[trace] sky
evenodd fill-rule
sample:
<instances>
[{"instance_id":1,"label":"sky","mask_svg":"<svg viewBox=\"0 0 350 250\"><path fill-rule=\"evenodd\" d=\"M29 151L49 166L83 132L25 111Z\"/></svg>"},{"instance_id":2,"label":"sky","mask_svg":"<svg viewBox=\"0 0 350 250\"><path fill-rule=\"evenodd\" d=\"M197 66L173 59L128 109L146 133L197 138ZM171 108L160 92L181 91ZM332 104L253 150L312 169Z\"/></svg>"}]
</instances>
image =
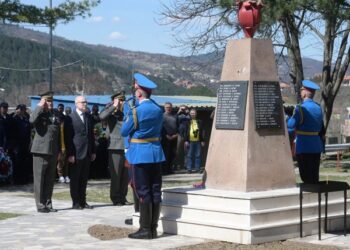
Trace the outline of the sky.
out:
<instances>
[{"instance_id":1,"label":"sky","mask_svg":"<svg viewBox=\"0 0 350 250\"><path fill-rule=\"evenodd\" d=\"M52 34L64 37L70 40L75 40L84 42L90 44L101 44L134 51L139 51L157 53L162 53L172 55L180 55L180 51L172 48L170 44L173 44L169 26L159 25L157 21L160 17L159 13L161 8L161 4L162 0L102 0L100 4L91 10L91 16L84 19L79 17L67 24L62 23L57 26ZM21 0L21 3L34 5L40 7L49 6L49 0ZM24 27L42 31L48 33L48 27L39 27L31 25L25 25ZM57 6L63 0L52 0L53 6Z\"/></svg>"},{"instance_id":2,"label":"sky","mask_svg":"<svg viewBox=\"0 0 350 250\"><path fill-rule=\"evenodd\" d=\"M80 17L66 24L60 23L53 32L53 34L72 40L81 41L90 44L99 44L116 47L128 50L165 54L179 56L183 55L181 50L173 48L174 44L173 34L171 32L171 26L159 25L160 18L159 11L160 13L162 3L166 3L171 0L101 0L100 4L91 10L91 16L84 19ZM322 44L318 43L316 38L307 36L301 40L302 56L322 60ZM21 0L21 3L35 5L39 7L44 7L49 5L49 0ZM46 32L48 32L48 27L39 27L31 25L25 25L25 27ZM65 0L52 0L53 6L56 6Z\"/></svg>"}]
</instances>

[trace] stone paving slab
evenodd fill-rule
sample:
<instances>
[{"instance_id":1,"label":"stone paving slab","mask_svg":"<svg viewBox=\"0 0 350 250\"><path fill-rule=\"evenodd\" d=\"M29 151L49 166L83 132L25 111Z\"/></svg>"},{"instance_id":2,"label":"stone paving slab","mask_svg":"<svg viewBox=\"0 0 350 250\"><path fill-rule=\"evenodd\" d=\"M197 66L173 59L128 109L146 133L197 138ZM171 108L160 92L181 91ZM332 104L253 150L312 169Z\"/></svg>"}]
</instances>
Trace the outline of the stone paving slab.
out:
<instances>
[{"instance_id":1,"label":"stone paving slab","mask_svg":"<svg viewBox=\"0 0 350 250\"><path fill-rule=\"evenodd\" d=\"M290 239L290 241L292 241L302 243L309 243L313 244L322 245L336 246L342 249L350 250L350 238L349 231L346 237L340 232L338 233L331 234L331 233L321 235L321 240L318 240L318 235L314 235L301 238Z\"/></svg>"},{"instance_id":2,"label":"stone paving slab","mask_svg":"<svg viewBox=\"0 0 350 250\"><path fill-rule=\"evenodd\" d=\"M56 213L37 213L34 204L34 199L14 196L0 195L0 212L5 212L20 213L25 215L0 221L0 249L4 250L7 249L12 250L23 249L27 250L36 249L96 249L165 249L182 246L202 243L208 241L203 239L174 235L166 235L154 240L135 240L127 238L107 241L102 241L89 235L87 231L89 227L97 224L101 224L120 227L132 227L124 224L124 220L132 214L133 206L116 207L109 204L91 203L95 209L71 210L71 202L53 200L54 208L60 210Z\"/></svg>"}]
</instances>

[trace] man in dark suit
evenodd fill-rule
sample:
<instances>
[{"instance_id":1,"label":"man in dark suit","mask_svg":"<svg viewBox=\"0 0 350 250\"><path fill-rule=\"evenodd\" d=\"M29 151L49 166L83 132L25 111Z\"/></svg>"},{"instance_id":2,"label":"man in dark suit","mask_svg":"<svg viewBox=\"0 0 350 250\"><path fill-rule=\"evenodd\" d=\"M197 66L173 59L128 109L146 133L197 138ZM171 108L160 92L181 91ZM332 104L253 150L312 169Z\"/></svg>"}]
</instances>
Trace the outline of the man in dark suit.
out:
<instances>
[{"instance_id":1,"label":"man in dark suit","mask_svg":"<svg viewBox=\"0 0 350 250\"><path fill-rule=\"evenodd\" d=\"M90 162L95 160L96 157L93 130L93 123L90 115L86 113L87 109L87 102L84 96L78 96L75 100L76 109L70 114L68 119L70 139L67 148L68 162L72 164L70 171L71 176L70 185L70 189L73 205L72 209L81 209L85 208L92 209L92 207L86 203L86 190L89 173Z\"/></svg>"},{"instance_id":2,"label":"man in dark suit","mask_svg":"<svg viewBox=\"0 0 350 250\"><path fill-rule=\"evenodd\" d=\"M125 100L125 91L120 91L115 94L111 96L112 103L108 106L100 113L99 118L107 121L107 136L109 139L109 145L108 149L109 153L109 168L111 177L110 192L110 198L114 205L120 206L124 205L129 204L126 199L128 188L128 171L125 167L124 145L123 138L120 133L123 117L122 107Z\"/></svg>"},{"instance_id":3,"label":"man in dark suit","mask_svg":"<svg viewBox=\"0 0 350 250\"><path fill-rule=\"evenodd\" d=\"M0 147L4 149L5 151L8 150L10 142L10 138L11 132L10 134L11 126L11 118L8 114L8 103L6 102L2 102L0 105Z\"/></svg>"},{"instance_id":4,"label":"man in dark suit","mask_svg":"<svg viewBox=\"0 0 350 250\"><path fill-rule=\"evenodd\" d=\"M35 199L38 212L46 213L51 212L57 212L57 210L52 208L52 202L51 200L55 179L57 158L60 145L60 126L61 122L58 116L53 109L53 92L47 92L41 95L41 99L37 106L30 117L30 123L34 125L35 135L32 144L31 151L33 155L34 191ZM67 134L63 135L67 138Z\"/></svg>"}]
</instances>

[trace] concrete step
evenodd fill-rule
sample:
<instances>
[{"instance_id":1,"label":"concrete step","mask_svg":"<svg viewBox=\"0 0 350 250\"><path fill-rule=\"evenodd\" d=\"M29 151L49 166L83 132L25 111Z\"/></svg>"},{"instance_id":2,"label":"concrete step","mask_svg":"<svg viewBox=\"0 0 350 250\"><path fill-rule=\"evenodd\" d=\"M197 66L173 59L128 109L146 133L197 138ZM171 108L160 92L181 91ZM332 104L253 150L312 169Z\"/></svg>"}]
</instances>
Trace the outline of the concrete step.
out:
<instances>
[{"instance_id":1,"label":"concrete step","mask_svg":"<svg viewBox=\"0 0 350 250\"><path fill-rule=\"evenodd\" d=\"M246 212L237 211L234 207L230 208L224 206L219 209L215 207L194 206L184 205L168 202L162 202L162 216L172 218L179 218L200 221L203 223L216 223L229 222L229 224L245 225L249 227L253 227L265 225L267 223L276 223L287 218L295 220L299 220L300 214L299 205L269 209L266 209L258 211L244 211ZM344 211L342 205L344 200L333 200L328 203L328 216L342 215ZM303 217L305 220L314 219L318 216L318 203L314 203L303 206ZM325 208L323 204L321 211L323 215ZM347 210L350 214L350 209ZM348 205L350 205L349 201Z\"/></svg>"},{"instance_id":2,"label":"concrete step","mask_svg":"<svg viewBox=\"0 0 350 250\"><path fill-rule=\"evenodd\" d=\"M274 195L268 196L264 195L265 192L246 193L242 194L241 192L220 192L222 191L204 189L200 190L188 187L169 189L163 189L163 200L168 203L198 207L208 207L218 211L224 207L231 208L237 213L244 213L249 211L249 213L262 210L287 207L293 206L299 203L299 190L295 188L292 192L287 192L283 195ZM303 193L303 206L307 206L309 204L313 204L318 202L318 198L317 194L311 193ZM331 192L328 197L329 204L333 200L343 199L343 192ZM324 203L324 196L322 196L322 200Z\"/></svg>"}]
</instances>

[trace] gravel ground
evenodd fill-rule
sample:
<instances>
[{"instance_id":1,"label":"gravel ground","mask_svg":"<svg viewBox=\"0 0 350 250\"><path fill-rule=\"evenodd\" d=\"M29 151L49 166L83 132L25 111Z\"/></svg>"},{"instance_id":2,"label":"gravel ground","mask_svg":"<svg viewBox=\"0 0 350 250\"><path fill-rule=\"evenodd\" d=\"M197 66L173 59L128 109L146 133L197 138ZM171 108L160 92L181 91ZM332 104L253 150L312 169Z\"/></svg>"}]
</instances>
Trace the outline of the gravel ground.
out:
<instances>
[{"instance_id":1,"label":"gravel ground","mask_svg":"<svg viewBox=\"0 0 350 250\"><path fill-rule=\"evenodd\" d=\"M337 250L342 248L330 246L318 245L305 243L301 243L288 241L278 241L256 245L245 245L226 242L220 241L213 241L205 243L176 248L172 248L172 250L236 250L295 250ZM88 229L88 233L92 236L101 240L113 240L127 237L128 234L136 231L125 228L114 227L107 225L94 225Z\"/></svg>"},{"instance_id":2,"label":"gravel ground","mask_svg":"<svg viewBox=\"0 0 350 250\"><path fill-rule=\"evenodd\" d=\"M330 246L318 245L305 243L301 243L286 241L278 241L257 245L244 245L225 242L219 241L213 241L213 242L177 248L172 248L172 250L232 250L289 250L335 250L342 249L336 247Z\"/></svg>"}]
</instances>

